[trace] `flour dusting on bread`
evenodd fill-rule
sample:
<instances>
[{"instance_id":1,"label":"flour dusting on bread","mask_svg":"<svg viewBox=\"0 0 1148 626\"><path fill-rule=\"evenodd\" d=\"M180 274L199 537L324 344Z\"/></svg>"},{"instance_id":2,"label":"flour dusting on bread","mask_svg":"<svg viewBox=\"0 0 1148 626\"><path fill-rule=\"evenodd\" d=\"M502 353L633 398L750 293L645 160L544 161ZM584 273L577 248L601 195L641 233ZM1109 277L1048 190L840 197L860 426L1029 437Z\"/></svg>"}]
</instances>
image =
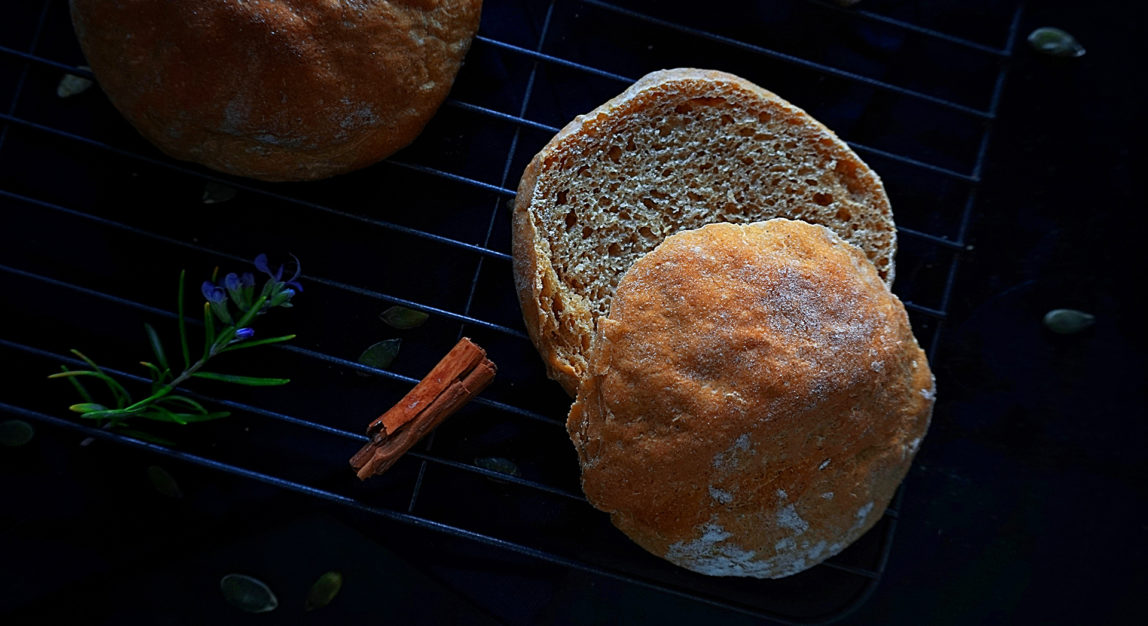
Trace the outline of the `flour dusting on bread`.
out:
<instances>
[{"instance_id":1,"label":"flour dusting on bread","mask_svg":"<svg viewBox=\"0 0 1148 626\"><path fill-rule=\"evenodd\" d=\"M609 513L614 524L645 549L689 569L709 575L775 577L795 574L838 553L878 522L927 430L932 408L932 375L911 331L906 311L861 252L820 226L783 218L748 225L716 224L675 234L635 263L620 281L608 315L599 322L590 365L566 424L582 465L582 486L591 504Z\"/></svg>"}]
</instances>

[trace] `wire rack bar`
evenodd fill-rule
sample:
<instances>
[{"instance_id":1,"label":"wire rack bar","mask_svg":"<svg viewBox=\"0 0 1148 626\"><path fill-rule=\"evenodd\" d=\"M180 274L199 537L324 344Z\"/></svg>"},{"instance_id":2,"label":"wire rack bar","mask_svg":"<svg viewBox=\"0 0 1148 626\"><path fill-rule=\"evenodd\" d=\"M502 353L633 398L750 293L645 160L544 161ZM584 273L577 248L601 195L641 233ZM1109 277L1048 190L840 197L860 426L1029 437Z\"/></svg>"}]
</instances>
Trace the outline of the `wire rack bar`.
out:
<instances>
[{"instance_id":1,"label":"wire rack bar","mask_svg":"<svg viewBox=\"0 0 1148 626\"><path fill-rule=\"evenodd\" d=\"M559 57L493 39L480 34L475 36L475 41L488 45L498 49L515 53L534 60L543 61L549 64L576 70L581 72L615 81L621 83L632 83L635 79L625 76Z\"/></svg>"},{"instance_id":2,"label":"wire rack bar","mask_svg":"<svg viewBox=\"0 0 1148 626\"><path fill-rule=\"evenodd\" d=\"M862 153L876 155L903 164L922 169L967 183L979 183L979 173L968 174L903 155L876 148L854 141L845 141L851 148ZM455 99L448 99L443 105L497 120L552 134L559 132L559 127L527 119L522 114L514 115ZM500 186L434 169L387 159L384 163L416 170L421 173L447 178L461 183L479 187L503 196L513 196L515 191L504 186L505 180ZM76 140L85 141L92 145L117 151L120 155L141 159L148 159L151 164L163 166L165 162L158 159L153 160L138 154L121 150L106 144L37 124L17 117L10 111L5 120L61 135ZM0 53L6 53L65 72L94 79L94 75L89 70L0 46ZM276 197L285 201L297 204L303 202L287 196L282 196L258 187L246 185L245 190ZM229 183L238 188L242 183L187 168L180 168L184 172ZM349 214L362 220L374 222L378 221ZM527 56L548 57L541 53L534 53ZM380 222L399 229L404 228L385 222ZM324 210L335 211L319 204L318 207ZM611 75L625 81L633 80ZM509 48L519 49L508 44ZM431 237L435 235L422 233Z\"/></svg>"},{"instance_id":3,"label":"wire rack bar","mask_svg":"<svg viewBox=\"0 0 1148 626\"><path fill-rule=\"evenodd\" d=\"M738 49L785 62L821 73L852 81L885 91L918 100L923 101L979 119L989 119L988 112L913 90L813 61L746 42L659 18L633 10L616 6L599 0L582 0L587 4L685 34L723 44Z\"/></svg>"},{"instance_id":4,"label":"wire rack bar","mask_svg":"<svg viewBox=\"0 0 1148 626\"><path fill-rule=\"evenodd\" d=\"M213 396L208 396L194 391L178 388L179 392L190 397L238 411L266 418L364 444L370 439L365 435L328 426L323 424L255 406ZM586 504L586 496L540 482L506 474L412 449L403 455L462 471L515 484L519 486L580 502ZM57 362L85 368L87 363L73 356L59 354L0 337L0 346ZM104 371L118 378L144 384L150 383L151 379L129 372L110 367L101 367Z\"/></svg>"},{"instance_id":5,"label":"wire rack bar","mask_svg":"<svg viewBox=\"0 0 1148 626\"><path fill-rule=\"evenodd\" d=\"M198 252L207 255L242 263L251 263L249 258L190 242L155 233L126 224L65 207L60 205L0 189L0 196L70 215L136 235ZM528 339L527 335L520 330L436 307L389 295L384 293L313 275L305 274L299 278L307 281L392 304L397 304L455 321L494 331L506 335L521 339Z\"/></svg>"},{"instance_id":6,"label":"wire rack bar","mask_svg":"<svg viewBox=\"0 0 1148 626\"><path fill-rule=\"evenodd\" d=\"M7 112L10 114L15 112L16 107L22 93L24 84L27 78L29 68L25 65L21 70L12 94L12 99L8 106ZM40 40L43 30L50 4L48 0L44 0L32 37L30 44L33 50ZM4 146L7 136L8 128L4 126L0 128L0 150ZM18 51L12 50L19 55L23 54ZM11 50L10 48L4 47L3 50Z\"/></svg>"},{"instance_id":7,"label":"wire rack bar","mask_svg":"<svg viewBox=\"0 0 1148 626\"><path fill-rule=\"evenodd\" d=\"M868 21L880 23L927 36L931 38L941 40L998 57L1006 56L1009 52L1010 48L1001 49L986 45L940 31L895 18L890 17L868 11L862 8L845 7L835 3L824 0L804 0L807 2L838 13L862 18Z\"/></svg>"},{"instance_id":8,"label":"wire rack bar","mask_svg":"<svg viewBox=\"0 0 1148 626\"><path fill-rule=\"evenodd\" d=\"M492 183L421 164L387 159L384 166L431 176L492 197L492 210L482 242L478 245L311 202L161 158L153 157L15 116L27 77L37 67L91 78L91 71L35 55L52 1L44 1L28 52L0 45L0 54L23 62L7 113L0 112L0 151L13 126L45 133L108 153L198 179L218 182L256 195L475 254L478 259L462 313L448 311L330 279L308 276L303 279L335 289L429 313L459 323L461 335L469 324L520 340L529 340L524 332L471 315L485 260L510 261L512 255L490 248L493 230L507 198L516 194L509 184L522 130L557 133L557 127L525 118L540 65L555 66L620 83L631 83L633 78L542 52L556 1L550 0L535 50L478 35L475 43L533 61L519 113L512 114L449 98L445 106L513 126L513 135L499 182ZM938 309L906 301L906 309L936 319L928 357L934 361L967 239L995 119L1007 73L1007 61L1015 48L1023 3L1016 7L1003 50L911 23L862 10L843 9L822 0L804 0L819 7L932 38L1002 59L987 111L821 63L621 7L604 0L582 0L585 4L679 33L871 87L975 118L985 122L970 174L849 141L858 152L876 156L969 185L955 240L914 229L898 228L898 233L952 252ZM63 419L0 401L0 410L202 467L327 501L402 523L469 540L552 563L727 609L786 623L798 623L769 611L703 595L683 587L658 582L420 516L413 512L426 466L431 463L469 474L491 478L564 499L585 502L583 494L433 455L433 436L407 454L419 461L419 470L407 512L373 506L361 500L247 468L90 427L81 421ZM246 262L244 258L0 188L0 196L211 256ZM845 613L868 599L886 566L903 490L899 489L894 503L885 510L886 524L877 568L866 569L829 561L822 565L860 577L866 585ZM232 409L355 442L367 441L364 435L244 403L188 392L191 396ZM175 320L174 312L0 263L0 271L147 313ZM273 346L312 360L374 375L402 384L416 384L418 379L363 365L340 357L292 345ZM480 396L475 403L501 412L560 427L561 420ZM0 346L60 362L82 364L81 360L0 338ZM142 376L109 369L116 376L142 383L150 382Z\"/></svg>"},{"instance_id":9,"label":"wire rack bar","mask_svg":"<svg viewBox=\"0 0 1148 626\"><path fill-rule=\"evenodd\" d=\"M103 292L9 266L0 263L0 271L38 281L127 307L170 319L178 319L176 313ZM419 383L418 379L393 372L364 365L351 360L292 345L275 345L270 348L296 353L316 360L395 381L413 385ZM479 396L471 400L475 403L540 422L553 425L562 425L562 422L539 413ZM198 326L199 322L191 318L187 323Z\"/></svg>"},{"instance_id":10,"label":"wire rack bar","mask_svg":"<svg viewBox=\"0 0 1148 626\"><path fill-rule=\"evenodd\" d=\"M394 521L495 547L557 565L585 572L717 607L754 616L764 616L783 624L801 624L782 616L763 612L759 609L700 595L694 591L654 582L557 554L415 515L366 504L351 497L198 455L173 449L23 408L0 401L0 410L19 417L38 421L52 426L79 432L89 437L131 447L186 463L265 484L288 491L334 503ZM821 565L853 573L857 568L827 561ZM876 586L877 576L861 575L869 581L867 587Z\"/></svg>"},{"instance_id":11,"label":"wire rack bar","mask_svg":"<svg viewBox=\"0 0 1148 626\"><path fill-rule=\"evenodd\" d=\"M147 156L79 135L6 114L0 113L0 121L6 122L80 143L159 168L230 186L236 189L297 206L308 208L402 234L411 236L490 257L509 261L511 257L506 253L488 249L462 241L337 209L272 191L243 181L184 166L166 159ZM482 181L472 181L478 187Z\"/></svg>"}]
</instances>

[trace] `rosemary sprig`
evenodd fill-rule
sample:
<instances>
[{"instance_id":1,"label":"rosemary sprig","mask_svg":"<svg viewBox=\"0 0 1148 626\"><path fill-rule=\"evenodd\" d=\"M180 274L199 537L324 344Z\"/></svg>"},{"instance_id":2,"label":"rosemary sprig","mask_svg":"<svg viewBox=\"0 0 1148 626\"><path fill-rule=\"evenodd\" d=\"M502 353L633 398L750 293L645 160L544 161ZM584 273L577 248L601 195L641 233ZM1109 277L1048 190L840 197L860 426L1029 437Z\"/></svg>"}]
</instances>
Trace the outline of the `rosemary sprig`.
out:
<instances>
[{"instance_id":1,"label":"rosemary sprig","mask_svg":"<svg viewBox=\"0 0 1148 626\"><path fill-rule=\"evenodd\" d=\"M82 418L97 420L105 427L116 428L133 418L180 424L208 421L229 416L227 411L211 411L190 397L176 392L180 385L194 378L251 386L272 386L287 384L289 379L245 376L206 371L204 367L214 357L226 352L288 341L295 338L295 334L255 339L253 323L257 317L274 308L292 307L291 299L303 289L297 280L300 273L298 259L294 276L284 279L282 265L272 272L265 255L261 254L254 261L255 268L268 276L257 295L255 276L251 273L228 273L220 283L205 281L200 288L203 295L204 337L202 353L193 361L184 309L185 271L180 272L177 308L180 353L184 367L175 373L158 333L150 324L144 324L154 361L139 361L148 371L151 379L150 394L136 402L124 386L107 374L91 359L77 350L70 351L87 364L90 369L70 369L65 366L48 378L70 380L83 401L68 407ZM97 380L106 387L111 401L98 402L82 381L87 378Z\"/></svg>"}]
</instances>

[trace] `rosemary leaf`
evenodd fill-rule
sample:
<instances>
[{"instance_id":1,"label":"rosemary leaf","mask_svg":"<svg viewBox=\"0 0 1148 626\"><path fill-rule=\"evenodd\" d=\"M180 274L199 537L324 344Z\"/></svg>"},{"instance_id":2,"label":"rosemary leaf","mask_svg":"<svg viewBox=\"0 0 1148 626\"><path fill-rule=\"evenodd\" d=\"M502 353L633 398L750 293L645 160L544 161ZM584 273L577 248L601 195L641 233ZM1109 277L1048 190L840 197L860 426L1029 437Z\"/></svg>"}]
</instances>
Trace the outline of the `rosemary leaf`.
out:
<instances>
[{"instance_id":1,"label":"rosemary leaf","mask_svg":"<svg viewBox=\"0 0 1148 626\"><path fill-rule=\"evenodd\" d=\"M184 291L186 270L181 270L179 278L179 291L177 303L178 323L180 337L181 347L185 370L189 368L191 364L189 347L187 338L186 321L184 314Z\"/></svg>"},{"instance_id":2,"label":"rosemary leaf","mask_svg":"<svg viewBox=\"0 0 1148 626\"><path fill-rule=\"evenodd\" d=\"M74 377L68 377L69 381L77 391L83 400L87 402L94 402L93 398L87 390L82 384L78 378ZM71 371L65 366L61 364L61 372L67 372Z\"/></svg>"},{"instance_id":3,"label":"rosemary leaf","mask_svg":"<svg viewBox=\"0 0 1148 626\"><path fill-rule=\"evenodd\" d=\"M199 371L191 375L194 377L249 386L274 386L287 384L291 380L282 378L273 378L255 377Z\"/></svg>"},{"instance_id":4,"label":"rosemary leaf","mask_svg":"<svg viewBox=\"0 0 1148 626\"><path fill-rule=\"evenodd\" d=\"M188 397L181 395L168 395L156 401L156 404L173 403L183 404L202 414L208 413L207 409L202 405L196 401Z\"/></svg>"},{"instance_id":5,"label":"rosemary leaf","mask_svg":"<svg viewBox=\"0 0 1148 626\"><path fill-rule=\"evenodd\" d=\"M153 379L152 390L154 391L162 385L162 381L167 377L168 370L162 370L154 364L146 361L140 361L140 364L149 370L152 374Z\"/></svg>"},{"instance_id":6,"label":"rosemary leaf","mask_svg":"<svg viewBox=\"0 0 1148 626\"><path fill-rule=\"evenodd\" d=\"M156 357L157 363L164 369L169 369L165 353L162 344L156 331L151 325L145 323L145 330L148 336L151 347Z\"/></svg>"},{"instance_id":7,"label":"rosemary leaf","mask_svg":"<svg viewBox=\"0 0 1148 626\"><path fill-rule=\"evenodd\" d=\"M109 409L105 410L94 410L83 413L79 416L84 419L110 419L114 420L127 418L138 414L138 411L128 411L121 409Z\"/></svg>"},{"instance_id":8,"label":"rosemary leaf","mask_svg":"<svg viewBox=\"0 0 1148 626\"><path fill-rule=\"evenodd\" d=\"M84 403L80 403L69 406L70 411L83 414L98 411L105 411L109 410L107 407L101 404L92 402L86 402Z\"/></svg>"},{"instance_id":9,"label":"rosemary leaf","mask_svg":"<svg viewBox=\"0 0 1148 626\"><path fill-rule=\"evenodd\" d=\"M255 260L255 269L267 275L259 299L252 299L257 284L252 272L228 273L220 286L218 267L202 285L204 337L202 357L192 361L184 299L186 283L186 271L180 271L177 297L179 345L184 364L182 371L174 371L158 332L153 326L145 323L145 330L155 362L144 360L138 362L149 371L152 380L150 395L134 403L126 388L106 373L90 358L76 350L71 351L92 369L72 370L65 366L48 378L69 380L84 401L70 407L84 419L111 420L101 425L124 433L123 422L132 417L172 423L183 424L213 420L228 416L226 411L210 411L196 400L175 393L179 386L194 377L251 386L270 386L287 384L290 380L282 378L243 376L200 371L211 358L225 351L288 341L294 338L294 334L255 340L255 330L250 326L259 315L272 309L290 306L290 300L304 289L298 281L301 271L297 258L294 275L284 279L284 267L273 268L262 253ZM81 378L96 378L108 387L115 402L97 401L81 382Z\"/></svg>"},{"instance_id":10,"label":"rosemary leaf","mask_svg":"<svg viewBox=\"0 0 1148 626\"><path fill-rule=\"evenodd\" d=\"M158 404L154 404L150 409L140 412L137 416L145 419L149 419L154 421L169 422L184 425L188 423L181 415L170 410Z\"/></svg>"},{"instance_id":11,"label":"rosemary leaf","mask_svg":"<svg viewBox=\"0 0 1148 626\"><path fill-rule=\"evenodd\" d=\"M230 344L219 350L220 353L235 350L289 341L297 337L295 334L276 337L246 341Z\"/></svg>"},{"instance_id":12,"label":"rosemary leaf","mask_svg":"<svg viewBox=\"0 0 1148 626\"><path fill-rule=\"evenodd\" d=\"M130 403L132 397L123 386L112 378L104 373L102 369L91 359L78 350L72 349L71 352L90 366L99 379L103 381L109 388L116 398L116 404L117 408L121 408Z\"/></svg>"},{"instance_id":13,"label":"rosemary leaf","mask_svg":"<svg viewBox=\"0 0 1148 626\"><path fill-rule=\"evenodd\" d=\"M205 361L212 356L212 349L215 339L214 323L211 303L205 301L204 306L205 340L204 355L202 360Z\"/></svg>"},{"instance_id":14,"label":"rosemary leaf","mask_svg":"<svg viewBox=\"0 0 1148 626\"><path fill-rule=\"evenodd\" d=\"M116 399L117 403L117 408L122 408L127 405L130 398L126 390L116 381L101 371L83 370L68 370L70 371L56 373L48 376L51 379L77 377L85 376L97 378L107 385Z\"/></svg>"}]
</instances>

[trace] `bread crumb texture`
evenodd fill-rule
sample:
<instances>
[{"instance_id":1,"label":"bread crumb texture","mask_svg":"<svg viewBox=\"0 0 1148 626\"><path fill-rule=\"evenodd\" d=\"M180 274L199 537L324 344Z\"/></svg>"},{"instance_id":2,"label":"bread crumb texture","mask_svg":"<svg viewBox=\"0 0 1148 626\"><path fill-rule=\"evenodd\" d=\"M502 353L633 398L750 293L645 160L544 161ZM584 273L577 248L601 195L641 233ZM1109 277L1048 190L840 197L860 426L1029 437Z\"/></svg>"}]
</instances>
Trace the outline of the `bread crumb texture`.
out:
<instances>
[{"instance_id":1,"label":"bread crumb texture","mask_svg":"<svg viewBox=\"0 0 1148 626\"><path fill-rule=\"evenodd\" d=\"M150 141L173 157L193 161L224 172L266 180L300 180L321 178L367 166L409 144L421 131L448 93L479 24L481 0L186 0L71 0L73 26L98 83L118 110Z\"/></svg>"},{"instance_id":2,"label":"bread crumb texture","mask_svg":"<svg viewBox=\"0 0 1148 626\"><path fill-rule=\"evenodd\" d=\"M797 221L778 219L746 225L717 224L676 234L636 262L621 279L610 313L600 321L588 375L581 386L566 424L582 465L583 489L593 505L611 514L612 522L644 548L683 567L706 574L774 578L795 574L840 552L877 522L906 472L930 423L935 384L925 356L914 338L905 309L861 251L826 228Z\"/></svg>"},{"instance_id":3,"label":"bread crumb texture","mask_svg":"<svg viewBox=\"0 0 1148 626\"><path fill-rule=\"evenodd\" d=\"M724 72L677 68L653 73L594 111L576 119L554 137L527 168L516 199L515 234L516 279L529 330L554 377L573 395L585 370L588 347L597 320L607 314L620 276L638 259L674 233L716 222L749 223L781 216L824 225L863 250L886 282L893 282L896 239L890 206L880 180L840 139L802 110L754 84Z\"/></svg>"}]
</instances>

